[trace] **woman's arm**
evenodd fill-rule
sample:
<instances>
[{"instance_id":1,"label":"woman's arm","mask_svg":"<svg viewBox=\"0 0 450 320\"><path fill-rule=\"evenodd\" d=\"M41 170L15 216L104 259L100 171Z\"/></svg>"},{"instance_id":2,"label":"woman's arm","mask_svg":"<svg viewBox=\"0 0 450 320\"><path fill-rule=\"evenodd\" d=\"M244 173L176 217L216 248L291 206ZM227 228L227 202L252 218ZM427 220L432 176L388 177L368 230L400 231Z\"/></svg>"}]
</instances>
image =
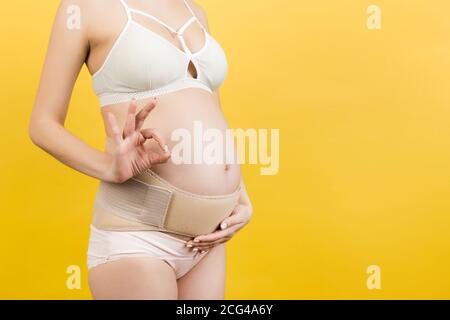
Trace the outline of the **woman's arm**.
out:
<instances>
[{"instance_id":1,"label":"woman's arm","mask_svg":"<svg viewBox=\"0 0 450 320\"><path fill-rule=\"evenodd\" d=\"M89 26L89 14L88 1L78 0L62 0L56 15L51 34L46 57L42 72L38 90L29 125L29 136L34 143L63 163L83 173L96 178L109 181L114 180L108 173L110 159L108 155L91 147L68 131L64 125L73 88L79 73L87 57L89 50L88 30ZM76 6L81 14L79 28L76 24L68 25L68 19L77 19L77 16L70 16L68 10L70 6Z\"/></svg>"}]
</instances>

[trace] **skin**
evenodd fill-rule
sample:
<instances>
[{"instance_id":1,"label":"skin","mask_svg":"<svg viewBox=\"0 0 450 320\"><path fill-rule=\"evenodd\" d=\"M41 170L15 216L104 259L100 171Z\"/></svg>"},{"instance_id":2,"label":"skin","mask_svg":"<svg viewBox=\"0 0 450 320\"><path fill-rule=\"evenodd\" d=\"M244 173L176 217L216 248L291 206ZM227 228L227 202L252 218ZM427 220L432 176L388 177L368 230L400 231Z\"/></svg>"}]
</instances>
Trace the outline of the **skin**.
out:
<instances>
[{"instance_id":1,"label":"skin","mask_svg":"<svg viewBox=\"0 0 450 320\"><path fill-rule=\"evenodd\" d=\"M228 128L221 111L219 94L217 90L212 94L200 89L186 89L160 97L101 107L106 133L105 151L101 151L91 147L66 129L64 125L73 88L79 73L85 63L92 75L100 69L115 40L122 30L126 20L123 8L118 1L104 0L62 0L55 19L33 111L30 119L29 134L32 141L38 146L66 165L93 178L114 183L121 183L150 168L177 187L194 193L214 195L232 193L240 183L242 190L239 202L229 217L223 221L217 231L207 235L201 235L186 241L186 246L194 251L207 251L206 255L188 274L177 280L172 269L163 261L150 257L125 258L98 266L89 270L89 283L94 299L223 299L225 284L225 243L250 221L253 210L237 165L176 165L170 162L170 150L173 145L169 138L172 130L179 127L191 129L193 120L201 119L205 126L224 130ZM181 0L164 0L144 1L129 0L130 6L150 12L173 26L181 26L190 16ZM200 26L196 25L186 31L185 40L193 53L202 48L204 41ZM77 5L81 9L82 17L81 30L70 30L66 27L67 9L69 5ZM180 44L161 26L139 17L133 17L139 23L164 37L178 48ZM208 27L205 12L193 2L188 1L203 26ZM189 74L195 78L196 69L189 65Z\"/></svg>"}]
</instances>

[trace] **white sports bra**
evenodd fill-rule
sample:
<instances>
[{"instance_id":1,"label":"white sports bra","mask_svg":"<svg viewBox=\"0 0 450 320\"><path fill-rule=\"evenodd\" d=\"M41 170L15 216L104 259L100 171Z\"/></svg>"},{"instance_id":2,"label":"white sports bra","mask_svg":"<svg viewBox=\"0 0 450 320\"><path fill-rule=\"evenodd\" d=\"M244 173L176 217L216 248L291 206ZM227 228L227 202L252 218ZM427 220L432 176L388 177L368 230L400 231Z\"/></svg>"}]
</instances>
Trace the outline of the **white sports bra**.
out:
<instances>
[{"instance_id":1,"label":"white sports bra","mask_svg":"<svg viewBox=\"0 0 450 320\"><path fill-rule=\"evenodd\" d=\"M228 67L226 57L221 47L206 30L187 3L183 0L192 17L176 30L157 18L145 12L129 7L124 0L120 0L127 13L127 23L111 48L102 66L93 76L93 89L99 98L101 107L113 104L127 102L134 98L138 100L165 94L187 88L198 88L203 89L211 93L222 84L226 76ZM132 15L134 13L149 18L161 24L179 38L183 51L162 36L133 20ZM197 22L204 31L205 45L198 51L192 54L182 35L193 22ZM196 78L192 77L188 71L190 63L195 67Z\"/></svg>"}]
</instances>

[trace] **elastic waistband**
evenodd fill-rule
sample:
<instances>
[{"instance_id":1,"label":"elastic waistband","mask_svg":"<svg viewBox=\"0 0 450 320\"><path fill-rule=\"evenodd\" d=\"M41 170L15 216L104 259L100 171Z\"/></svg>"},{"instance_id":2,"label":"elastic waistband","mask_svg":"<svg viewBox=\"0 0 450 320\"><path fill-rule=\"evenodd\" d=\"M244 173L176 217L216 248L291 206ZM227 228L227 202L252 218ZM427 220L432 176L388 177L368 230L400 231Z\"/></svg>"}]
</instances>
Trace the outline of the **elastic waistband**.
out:
<instances>
[{"instance_id":1,"label":"elastic waistband","mask_svg":"<svg viewBox=\"0 0 450 320\"><path fill-rule=\"evenodd\" d=\"M154 179L158 181L161 185L175 192L185 195L185 196L199 199L203 199L208 200L233 198L237 193L238 195L241 189L241 185L239 185L237 189L233 192L228 194L222 195L202 195L189 192L181 189L173 185L169 182L161 177L153 171L149 169L138 176L133 178L134 180L152 185L154 183Z\"/></svg>"},{"instance_id":2,"label":"elastic waistband","mask_svg":"<svg viewBox=\"0 0 450 320\"><path fill-rule=\"evenodd\" d=\"M160 88L150 90L146 91L134 92L124 92L104 93L99 95L99 98L101 107L109 105L127 102L131 101L133 98L137 100L150 98L178 91L183 89L192 88L197 88L205 90L212 93L211 89L206 85L199 80L191 78L185 78Z\"/></svg>"}]
</instances>

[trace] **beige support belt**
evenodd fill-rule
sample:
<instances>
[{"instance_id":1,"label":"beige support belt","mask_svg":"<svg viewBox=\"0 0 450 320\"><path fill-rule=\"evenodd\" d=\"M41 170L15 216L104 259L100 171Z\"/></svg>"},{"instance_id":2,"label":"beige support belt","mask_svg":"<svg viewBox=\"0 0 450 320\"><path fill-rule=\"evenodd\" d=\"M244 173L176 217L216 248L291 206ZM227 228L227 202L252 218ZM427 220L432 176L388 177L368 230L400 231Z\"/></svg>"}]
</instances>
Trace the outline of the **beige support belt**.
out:
<instances>
[{"instance_id":1,"label":"beige support belt","mask_svg":"<svg viewBox=\"0 0 450 320\"><path fill-rule=\"evenodd\" d=\"M182 190L172 185L152 171L148 170L142 174L121 184L101 181L96 197L94 207L93 225L100 229L118 231L138 231L155 230L193 237L215 231L222 220L229 216L237 204L240 194L240 187L231 194L216 196L197 195Z\"/></svg>"}]
</instances>

